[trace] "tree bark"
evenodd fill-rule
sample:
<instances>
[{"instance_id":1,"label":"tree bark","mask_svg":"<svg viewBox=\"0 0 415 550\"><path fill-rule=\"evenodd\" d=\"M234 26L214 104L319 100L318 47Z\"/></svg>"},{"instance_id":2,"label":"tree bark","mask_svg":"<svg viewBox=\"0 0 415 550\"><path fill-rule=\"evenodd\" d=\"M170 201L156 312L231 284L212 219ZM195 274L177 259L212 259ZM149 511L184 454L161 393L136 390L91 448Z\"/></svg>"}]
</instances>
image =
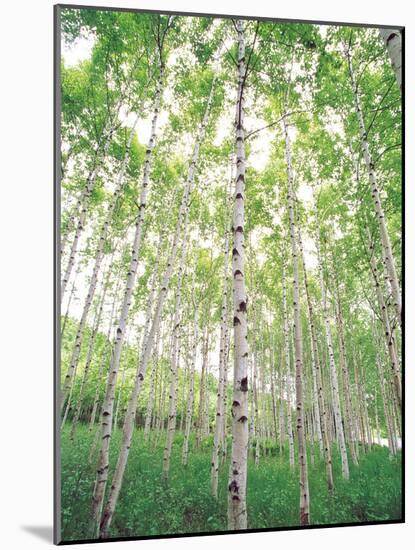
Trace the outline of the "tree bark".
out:
<instances>
[{"instance_id":1,"label":"tree bark","mask_svg":"<svg viewBox=\"0 0 415 550\"><path fill-rule=\"evenodd\" d=\"M283 329L284 337L285 363L286 389L287 415L287 431L289 446L289 463L291 468L293 468L295 463L295 459L294 438L292 426L291 387L291 375L290 354L289 331L287 300L286 269L284 265L283 270L283 305L284 325Z\"/></svg>"},{"instance_id":2,"label":"tree bark","mask_svg":"<svg viewBox=\"0 0 415 550\"><path fill-rule=\"evenodd\" d=\"M288 193L288 207L293 273L294 278L293 299L293 326L294 330L296 390L297 427L298 445L298 456L300 472L300 524L304 526L310 524L308 475L307 458L307 453L304 426L304 411L303 388L303 356L301 323L298 260L294 208L293 173L292 168L290 139L287 126L286 118L284 117L283 122L285 141L285 147L287 167Z\"/></svg>"},{"instance_id":3,"label":"tree bark","mask_svg":"<svg viewBox=\"0 0 415 550\"><path fill-rule=\"evenodd\" d=\"M75 293L75 291L76 275L73 281L70 293L67 306L61 331L61 340L62 342L67 322L67 320L69 316L70 308L73 297ZM79 269L78 267L77 274L79 273Z\"/></svg>"},{"instance_id":4,"label":"tree bark","mask_svg":"<svg viewBox=\"0 0 415 550\"><path fill-rule=\"evenodd\" d=\"M323 445L324 457L326 466L328 491L331 495L334 485L331 453L331 449L327 431L327 416L324 398L323 385L322 379L317 336L316 332L314 312L310 294L302 240L300 227L298 225L298 238L303 267L303 273L305 290L307 303L310 328L311 342L311 353L312 365L313 385L315 394L315 401L318 406L316 408L316 420L319 440Z\"/></svg>"},{"instance_id":5,"label":"tree bark","mask_svg":"<svg viewBox=\"0 0 415 550\"><path fill-rule=\"evenodd\" d=\"M248 353L246 312L247 308L247 297L245 287L244 260L244 203L245 181L244 108L244 91L246 74L244 25L243 20L237 20L238 42L238 70L239 74L235 121L236 131L236 178L234 202L232 265L233 269L234 349L234 372L232 414L232 446L228 488L228 528L232 530L247 529L246 489L248 442Z\"/></svg>"},{"instance_id":6,"label":"tree bark","mask_svg":"<svg viewBox=\"0 0 415 550\"><path fill-rule=\"evenodd\" d=\"M343 321L337 277L335 277L336 281L337 301L337 320L339 340L340 356L339 354L340 368L343 379L343 391L345 403L346 420L349 432L349 443L353 462L356 466L358 463L356 448L356 437L354 432L354 428L350 387L350 380L346 354Z\"/></svg>"},{"instance_id":7,"label":"tree bark","mask_svg":"<svg viewBox=\"0 0 415 550\"><path fill-rule=\"evenodd\" d=\"M338 380L333 348L331 328L327 304L326 289L324 279L322 262L320 250L320 237L319 222L316 203L314 204L315 218L317 226L316 230L315 241L317 253L318 266L323 313L325 328L326 340L329 357L330 373L332 388L332 395L333 409L335 421L336 433L338 440L340 450L342 466L342 475L344 479L349 479L349 467L341 413L339 391Z\"/></svg>"},{"instance_id":8,"label":"tree bark","mask_svg":"<svg viewBox=\"0 0 415 550\"><path fill-rule=\"evenodd\" d=\"M195 305L193 328L193 350L190 368L189 389L187 402L186 415L184 439L182 451L182 463L185 467L188 462L189 444L190 434L192 423L192 419L194 399L194 386L195 368L197 356L198 341L199 337L198 334L198 309Z\"/></svg>"},{"instance_id":9,"label":"tree bark","mask_svg":"<svg viewBox=\"0 0 415 550\"><path fill-rule=\"evenodd\" d=\"M131 259L125 287L120 319L112 352L110 368L102 414L102 442L93 499L93 533L95 537L100 532L100 523L106 486L108 478L110 441L112 429L114 399L121 351L124 339L129 311L132 299L132 295L136 279L143 228L153 149L155 144L156 134L156 126L159 113L162 93L164 66L160 56L160 71L155 94L153 115L150 138L147 145L140 198L139 212L135 226L135 233Z\"/></svg>"},{"instance_id":10,"label":"tree bark","mask_svg":"<svg viewBox=\"0 0 415 550\"><path fill-rule=\"evenodd\" d=\"M96 389L93 403L93 407L91 413L89 425L89 431L91 431L93 426L95 422L99 399L100 389L99 382L101 378L104 367L107 360L107 348L111 346L110 340L111 336L111 332L113 327L113 323L114 315L118 301L118 295L120 283L119 272L118 274L117 281L114 293L112 306L109 321L108 329L105 342L98 373L98 383Z\"/></svg>"},{"instance_id":11,"label":"tree bark","mask_svg":"<svg viewBox=\"0 0 415 550\"><path fill-rule=\"evenodd\" d=\"M397 29L384 29L380 28L379 31L381 37L387 49L396 78L401 93L402 95L402 46L401 31Z\"/></svg>"},{"instance_id":12,"label":"tree bark","mask_svg":"<svg viewBox=\"0 0 415 550\"><path fill-rule=\"evenodd\" d=\"M76 210L79 210L79 218L76 227L75 232L70 251L67 266L65 270L61 285L61 302L65 294L66 286L70 278L75 261L80 238L85 226L86 219L90 198L94 189L97 176L102 163L102 158L100 162L96 157L93 169L90 172L87 178L85 189L78 200ZM117 123L112 125L107 133L104 137L104 143L102 157L105 158L109 148L112 138L114 132L119 123ZM98 150L95 156L98 157Z\"/></svg>"},{"instance_id":13,"label":"tree bark","mask_svg":"<svg viewBox=\"0 0 415 550\"><path fill-rule=\"evenodd\" d=\"M346 52L356 112L357 114L360 132L361 146L363 155L368 173L374 207L381 237L383 262L388 275L395 308L399 322L401 324L401 296L399 282L397 273L385 216L382 206L378 185L374 162L371 155L368 141L367 132L361 107L359 93L357 84L352 65L351 53L348 48Z\"/></svg>"},{"instance_id":14,"label":"tree bark","mask_svg":"<svg viewBox=\"0 0 415 550\"><path fill-rule=\"evenodd\" d=\"M385 302L380 284L376 262L374 255L374 249L370 234L368 234L369 240L368 252L369 260L375 288L378 304L384 327L384 333L386 341L386 346L389 356L391 364L395 394L400 408L402 405L401 382L400 373L400 369L394 336L390 324L388 310Z\"/></svg>"},{"instance_id":15,"label":"tree bark","mask_svg":"<svg viewBox=\"0 0 415 550\"><path fill-rule=\"evenodd\" d=\"M218 495L219 461L220 452L220 448L223 441L224 417L225 412L224 407L225 375L226 333L227 324L228 284L229 256L229 223L226 220L225 227L224 259L223 272L223 287L221 313L220 339L218 385L217 395L216 414L214 440L211 464L211 492L216 499ZM228 217L227 212L228 199L225 202L225 221Z\"/></svg>"},{"instance_id":16,"label":"tree bark","mask_svg":"<svg viewBox=\"0 0 415 550\"><path fill-rule=\"evenodd\" d=\"M106 538L112 520L121 487L129 452L133 431L137 400L141 390L145 375L150 354L169 286L175 263L179 241L182 231L182 227L186 227L190 206L190 199L194 184L194 178L201 145L205 134L211 108L216 77L213 81L203 120L199 128L191 163L188 172L178 216L175 232L170 253L162 280L154 313L151 327L147 340L144 344L140 360L137 369L134 386L131 394L123 428L123 439L112 481L111 488L107 503L101 519L100 530L100 538Z\"/></svg>"},{"instance_id":17,"label":"tree bark","mask_svg":"<svg viewBox=\"0 0 415 550\"><path fill-rule=\"evenodd\" d=\"M103 283L103 290L102 295L97 313L95 322L92 331L89 342L87 357L85 365L75 413L73 418L71 431L70 434L70 439L73 443L74 440L78 422L80 417L81 409L83 401L85 388L88 379L90 364L91 364L93 352L97 334L99 329L105 302L106 293L108 288L109 279L111 272L111 268L112 260L109 266L107 275Z\"/></svg>"},{"instance_id":18,"label":"tree bark","mask_svg":"<svg viewBox=\"0 0 415 550\"><path fill-rule=\"evenodd\" d=\"M137 117L130 132L124 156L122 165L119 172L115 189L102 226L100 230L98 244L94 260L94 265L82 314L79 322L69 368L65 377L62 390L61 403L62 407L67 394L75 370L78 362L83 340L83 335L89 312L95 293L98 278L104 256L104 250L107 239L111 221L121 192L124 185L124 176L129 156L132 139L135 132L135 128L138 121Z\"/></svg>"},{"instance_id":19,"label":"tree bark","mask_svg":"<svg viewBox=\"0 0 415 550\"><path fill-rule=\"evenodd\" d=\"M171 365L171 378L169 400L169 412L166 439L166 443L163 456L163 479L167 480L169 475L171 455L176 426L177 406L178 375L179 361L178 355L180 347L181 305L181 296L183 280L185 273L185 266L187 258L188 244L187 236L188 232L186 225L183 229L183 240L181 254L178 269L178 277L175 300L175 311L173 323L173 342L170 361Z\"/></svg>"}]
</instances>

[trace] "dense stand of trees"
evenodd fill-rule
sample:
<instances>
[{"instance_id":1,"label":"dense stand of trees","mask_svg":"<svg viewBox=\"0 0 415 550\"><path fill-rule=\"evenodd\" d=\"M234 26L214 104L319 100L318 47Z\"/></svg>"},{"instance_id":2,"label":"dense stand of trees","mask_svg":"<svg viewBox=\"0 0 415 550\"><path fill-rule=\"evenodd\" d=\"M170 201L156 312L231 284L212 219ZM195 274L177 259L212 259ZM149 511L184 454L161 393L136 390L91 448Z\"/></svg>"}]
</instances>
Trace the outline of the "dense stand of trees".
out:
<instances>
[{"instance_id":1,"label":"dense stand of trees","mask_svg":"<svg viewBox=\"0 0 415 550\"><path fill-rule=\"evenodd\" d=\"M75 449L82 424L93 434L85 459L95 470L87 528L78 538L107 538L123 497L123 483L134 444L164 449L160 477L168 489L175 446L180 441L179 458L184 477L194 452L204 452L211 461L205 488L217 500L221 475L227 477L227 529L245 529L251 525L247 487L249 471L275 452L298 477L298 524L313 524L313 498L308 471L319 461L323 462L328 495L333 499L338 481L333 473L338 460L342 478L349 481L351 464L357 468L362 457L385 441L392 457L399 453L401 433L401 71L399 31L328 26L64 9L62 13L64 52L89 44L89 56L72 65L62 58L62 226L61 230L62 356L62 430L69 428L71 445ZM144 478L136 476L137 491Z\"/></svg>"}]
</instances>

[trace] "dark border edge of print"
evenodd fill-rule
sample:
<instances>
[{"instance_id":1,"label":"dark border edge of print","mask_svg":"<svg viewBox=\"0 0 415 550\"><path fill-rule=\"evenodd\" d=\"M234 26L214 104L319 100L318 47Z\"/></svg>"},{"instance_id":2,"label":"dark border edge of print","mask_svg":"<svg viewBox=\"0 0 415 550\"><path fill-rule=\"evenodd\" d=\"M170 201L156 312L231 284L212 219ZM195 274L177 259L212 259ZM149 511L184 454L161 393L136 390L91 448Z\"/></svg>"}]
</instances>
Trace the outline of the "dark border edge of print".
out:
<instances>
[{"instance_id":1,"label":"dark border edge of print","mask_svg":"<svg viewBox=\"0 0 415 550\"><path fill-rule=\"evenodd\" d=\"M405 157L405 26L399 25L372 24L314 20L308 20L238 15L202 13L100 6L58 3L53 6L53 44L54 48L53 87L54 160L53 177L53 222L54 236L53 240L54 254L53 282L54 308L53 336L54 376L54 479L53 502L53 544L58 545L70 545L77 544L177 538L252 533L306 530L398 524L405 523L405 364ZM282 527L225 531L183 533L94 539L61 540L61 461L60 428L60 350L61 346L60 335L60 291L61 287L60 244L61 182L60 172L61 156L61 103L60 80L61 44L61 9L90 9L107 11L200 17L233 18L262 21L345 26L369 28L383 28L400 29L402 41L402 152L401 168L402 184L401 217L402 231L401 237L402 277L402 370L402 434L401 447L402 457L401 480L401 519L361 522Z\"/></svg>"},{"instance_id":2,"label":"dark border edge of print","mask_svg":"<svg viewBox=\"0 0 415 550\"><path fill-rule=\"evenodd\" d=\"M53 74L54 88L53 92L54 158L53 175L54 179L53 192L53 208L54 212L53 225L54 230L53 241L53 247L54 279L53 283L54 301L53 309L54 342L53 346L54 368L54 402L53 406L54 440L54 450L53 475L54 479L53 504L53 544L61 544L61 448L60 425L60 394L61 366L61 340L60 336L61 302L60 298L61 290L61 256L60 252L61 200L61 88L60 84L61 80L60 68L61 62L61 9L60 5L53 5L53 40L54 48L53 57L54 61Z\"/></svg>"}]
</instances>

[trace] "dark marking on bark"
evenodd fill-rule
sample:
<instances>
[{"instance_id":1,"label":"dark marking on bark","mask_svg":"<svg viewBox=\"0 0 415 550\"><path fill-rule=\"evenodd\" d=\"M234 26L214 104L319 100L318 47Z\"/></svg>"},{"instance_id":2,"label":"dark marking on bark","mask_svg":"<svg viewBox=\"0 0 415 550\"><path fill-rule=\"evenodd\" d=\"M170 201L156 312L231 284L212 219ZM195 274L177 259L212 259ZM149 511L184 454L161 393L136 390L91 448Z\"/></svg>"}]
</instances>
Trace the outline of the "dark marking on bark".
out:
<instances>
[{"instance_id":1,"label":"dark marking on bark","mask_svg":"<svg viewBox=\"0 0 415 550\"><path fill-rule=\"evenodd\" d=\"M236 480L232 480L228 487L228 490L235 493L239 493L239 488L238 484Z\"/></svg>"}]
</instances>

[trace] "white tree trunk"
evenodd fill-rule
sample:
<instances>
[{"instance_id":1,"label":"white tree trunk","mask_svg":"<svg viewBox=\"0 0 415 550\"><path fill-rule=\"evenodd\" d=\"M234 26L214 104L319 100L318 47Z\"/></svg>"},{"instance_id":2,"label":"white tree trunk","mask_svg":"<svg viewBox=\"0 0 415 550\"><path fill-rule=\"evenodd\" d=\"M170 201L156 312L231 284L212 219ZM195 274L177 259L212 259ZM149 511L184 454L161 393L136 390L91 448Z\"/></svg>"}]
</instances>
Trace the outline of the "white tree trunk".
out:
<instances>
[{"instance_id":1,"label":"white tree trunk","mask_svg":"<svg viewBox=\"0 0 415 550\"><path fill-rule=\"evenodd\" d=\"M217 499L218 491L219 465L220 447L223 442L224 416L225 412L224 407L225 376L226 340L228 292L229 249L229 223L225 222L225 229L224 261L223 272L223 289L221 311L221 316L220 339L218 384L214 440L211 465L211 487L212 495ZM225 204L225 219L227 219L227 206L228 202L226 199Z\"/></svg>"},{"instance_id":2,"label":"white tree trunk","mask_svg":"<svg viewBox=\"0 0 415 550\"><path fill-rule=\"evenodd\" d=\"M398 85L402 94L402 44L401 31L397 29L384 29L380 28L379 31L380 35L383 40L388 52Z\"/></svg>"},{"instance_id":3,"label":"white tree trunk","mask_svg":"<svg viewBox=\"0 0 415 550\"><path fill-rule=\"evenodd\" d=\"M396 349L395 341L389 319L388 309L384 299L380 284L376 262L374 255L373 244L369 236L369 243L368 252L371 270L374 281L375 289L379 308L383 322L387 349L391 363L394 386L394 391L400 408L402 404L400 369L398 357Z\"/></svg>"},{"instance_id":4,"label":"white tree trunk","mask_svg":"<svg viewBox=\"0 0 415 550\"><path fill-rule=\"evenodd\" d=\"M328 478L328 484L329 492L331 492L333 487L333 481L331 461L331 451L329 447L327 438L326 427L324 399L322 389L322 384L319 361L318 350L318 344L315 326L313 307L310 294L301 231L299 223L298 222L297 230L299 247L301 255L305 291L307 301L311 343L311 356L314 400L316 417L315 419L320 448L320 452L324 453L326 463Z\"/></svg>"},{"instance_id":5,"label":"white tree trunk","mask_svg":"<svg viewBox=\"0 0 415 550\"><path fill-rule=\"evenodd\" d=\"M319 223L316 203L314 206L315 214L315 218L317 226L315 240L317 256L322 305L325 329L326 341L329 356L330 376L332 387L332 398L336 432L340 450L342 466L342 477L349 480L349 467L345 440L341 412L337 372L334 357L334 353L329 315L328 311L326 293L320 249L320 236Z\"/></svg>"},{"instance_id":6,"label":"white tree trunk","mask_svg":"<svg viewBox=\"0 0 415 550\"><path fill-rule=\"evenodd\" d=\"M257 363L256 334L257 330L256 325L256 320L255 307L252 307L253 317L253 350L252 354L253 362L253 376L252 376L254 415L255 419L254 424L255 452L255 464L258 465L260 457L260 435L261 431L260 426L259 405L258 392L258 367ZM255 304L255 296L253 296L253 300Z\"/></svg>"},{"instance_id":7,"label":"white tree trunk","mask_svg":"<svg viewBox=\"0 0 415 550\"><path fill-rule=\"evenodd\" d=\"M77 276L79 272L79 265L72 284L72 285L69 297L65 315L64 318L61 331L61 340L62 342L66 326L67 320L69 316L71 304L75 293L76 288L75 285Z\"/></svg>"},{"instance_id":8,"label":"white tree trunk","mask_svg":"<svg viewBox=\"0 0 415 550\"><path fill-rule=\"evenodd\" d=\"M337 312L338 330L340 354L339 355L340 368L342 373L343 381L343 391L345 402L346 420L349 432L349 443L353 462L356 466L358 463L356 448L356 437L354 427L351 396L350 389L350 380L346 354L344 333L342 313L338 285L337 287Z\"/></svg>"},{"instance_id":9,"label":"white tree trunk","mask_svg":"<svg viewBox=\"0 0 415 550\"><path fill-rule=\"evenodd\" d=\"M156 281L159 274L159 266L163 248L163 244L165 236L165 232L163 230L160 234L158 248L156 254L156 258L151 279L151 284L150 291L147 303L146 319L141 349L144 349L145 342L147 341L152 317L152 313L156 290ZM157 367L158 349L158 344L160 332L160 329L158 328L156 341L154 345L153 354L153 361L150 380L150 384L149 397L146 416L144 432L144 438L147 439L150 431L155 392L155 379Z\"/></svg>"},{"instance_id":10,"label":"white tree trunk","mask_svg":"<svg viewBox=\"0 0 415 550\"><path fill-rule=\"evenodd\" d=\"M120 319L112 352L110 368L102 413L102 442L93 499L93 532L95 537L100 531L100 522L106 486L108 478L110 441L112 429L114 400L121 350L123 345L129 310L136 278L143 230L147 193L149 182L153 148L155 144L157 119L159 114L162 93L163 77L164 70L162 61L160 58L160 73L156 88L150 138L147 145L140 198L139 211L135 226L135 232L131 259L125 287Z\"/></svg>"},{"instance_id":11,"label":"white tree trunk","mask_svg":"<svg viewBox=\"0 0 415 550\"><path fill-rule=\"evenodd\" d=\"M149 395L146 416L144 430L144 439L147 440L149 436L152 423L153 411L154 404L155 400L156 382L156 377L158 365L158 361L160 333L160 326L159 328L155 340L153 347L152 367L151 371Z\"/></svg>"},{"instance_id":12,"label":"white tree trunk","mask_svg":"<svg viewBox=\"0 0 415 550\"><path fill-rule=\"evenodd\" d=\"M204 138L211 108L216 78L214 78L205 113L202 123L199 128L195 146L184 189L175 232L170 253L162 280L154 313L151 328L143 348L135 379L134 386L130 398L123 429L123 439L116 467L112 481L110 494L101 520L100 533L101 539L106 537L112 520L121 487L125 469L128 459L129 450L133 431L137 400L142 387L155 335L157 331L161 315L175 263L179 241L182 232L182 228L186 226L190 207L190 199L194 184L194 178L201 144Z\"/></svg>"},{"instance_id":13,"label":"white tree trunk","mask_svg":"<svg viewBox=\"0 0 415 550\"><path fill-rule=\"evenodd\" d=\"M104 256L104 248L107 241L109 228L118 199L123 188L125 171L127 166L132 139L135 132L135 128L138 121L138 116L131 129L127 143L122 165L119 172L116 186L107 211L105 220L100 230L98 244L94 260L94 265L80 321L79 322L69 368L65 377L62 390L61 403L62 407L67 394L75 370L78 362L82 344L84 331L88 316L95 292L98 278Z\"/></svg>"},{"instance_id":14,"label":"white tree trunk","mask_svg":"<svg viewBox=\"0 0 415 550\"><path fill-rule=\"evenodd\" d=\"M75 435L83 401L85 388L88 378L90 366L92 359L96 337L99 329L103 311L107 289L108 289L109 278L111 273L111 267L112 261L111 261L108 269L108 273L103 283L103 291L96 317L89 342L87 357L84 369L76 408L72 423L70 438L73 443Z\"/></svg>"},{"instance_id":15,"label":"white tree trunk","mask_svg":"<svg viewBox=\"0 0 415 550\"><path fill-rule=\"evenodd\" d=\"M97 378L98 382L95 392L93 407L91 413L89 427L89 431L91 431L96 419L96 414L98 406L100 390L100 385L99 385L104 367L107 361L107 348L111 347L110 340L112 330L113 326L114 315L118 301L118 295L120 283L119 273L118 273L116 286L114 292L112 306L110 315L106 340L102 354L100 365Z\"/></svg>"},{"instance_id":16,"label":"white tree trunk","mask_svg":"<svg viewBox=\"0 0 415 550\"><path fill-rule=\"evenodd\" d=\"M190 368L189 389L187 403L184 439L182 451L182 463L185 467L188 463L189 443L190 433L192 424L192 420L194 397L194 386L195 368L197 356L198 340L198 309L195 305L193 331L193 350Z\"/></svg>"},{"instance_id":17,"label":"white tree trunk","mask_svg":"<svg viewBox=\"0 0 415 550\"><path fill-rule=\"evenodd\" d=\"M166 439L166 443L163 456L163 477L166 481L169 475L171 454L176 427L177 403L178 377L179 360L178 356L180 345L181 307L181 295L184 273L185 275L185 265L187 258L188 245L187 234L187 227L185 226L183 230L183 239L180 262L178 268L178 278L175 301L175 312L173 324L173 343L170 362L171 364L171 378L169 400L169 412ZM186 215L186 223L188 217Z\"/></svg>"},{"instance_id":18,"label":"white tree trunk","mask_svg":"<svg viewBox=\"0 0 415 550\"><path fill-rule=\"evenodd\" d=\"M120 361L122 362L122 359L124 359L124 363L122 371L120 387L119 388L117 396L115 411L113 423L113 429L117 429L118 425L119 412L121 404L122 397L125 381L126 373L128 366L128 344L124 343L123 349L124 353L124 358L121 357ZM128 333L125 340L128 342Z\"/></svg>"},{"instance_id":19,"label":"white tree trunk","mask_svg":"<svg viewBox=\"0 0 415 550\"><path fill-rule=\"evenodd\" d=\"M388 276L398 320L401 324L401 296L398 277L397 273L385 216L382 206L374 164L369 147L366 128L363 113L361 108L358 88L352 65L352 61L350 51L346 50L355 106L359 124L362 151L368 173L374 207L381 237L383 260Z\"/></svg>"},{"instance_id":20,"label":"white tree trunk","mask_svg":"<svg viewBox=\"0 0 415 550\"><path fill-rule=\"evenodd\" d=\"M298 262L294 208L293 173L291 159L291 151L290 140L285 116L283 120L285 143L285 147L287 166L288 194L288 212L289 216L292 262L294 280L293 297L293 320L294 336L295 358L296 395L298 450L298 455L300 474L300 525L307 525L310 523L308 474L307 459L307 453L305 437L304 414L303 383L302 379L303 375L303 359L300 302L300 296Z\"/></svg>"},{"instance_id":21,"label":"white tree trunk","mask_svg":"<svg viewBox=\"0 0 415 550\"><path fill-rule=\"evenodd\" d=\"M284 337L285 365L286 379L286 391L287 413L287 432L289 444L289 465L293 468L295 463L294 448L294 439L292 425L291 396L291 379L290 356L289 329L287 303L286 274L285 267L283 267L283 305L284 325L283 329Z\"/></svg>"},{"instance_id":22,"label":"white tree trunk","mask_svg":"<svg viewBox=\"0 0 415 550\"><path fill-rule=\"evenodd\" d=\"M247 529L246 483L247 473L248 439L248 353L246 312L247 308L247 297L245 287L244 258L244 204L245 182L244 107L244 89L246 76L244 22L238 19L237 23L238 39L238 70L239 74L235 121L236 131L236 177L234 203L233 230L234 240L232 254L233 281L234 371L232 413L232 446L228 490L228 529L233 530Z\"/></svg>"},{"instance_id":23,"label":"white tree trunk","mask_svg":"<svg viewBox=\"0 0 415 550\"><path fill-rule=\"evenodd\" d=\"M65 294L66 286L70 278L75 261L80 238L85 226L86 219L90 198L95 186L95 183L102 163L97 159L93 168L88 176L85 188L78 200L76 210L79 211L79 218L76 227L75 232L70 251L68 261L61 284L61 302L63 299ZM104 138L104 144L102 157L105 158L109 148L113 134L118 124L113 124ZM98 158L98 151L96 155Z\"/></svg>"}]
</instances>

